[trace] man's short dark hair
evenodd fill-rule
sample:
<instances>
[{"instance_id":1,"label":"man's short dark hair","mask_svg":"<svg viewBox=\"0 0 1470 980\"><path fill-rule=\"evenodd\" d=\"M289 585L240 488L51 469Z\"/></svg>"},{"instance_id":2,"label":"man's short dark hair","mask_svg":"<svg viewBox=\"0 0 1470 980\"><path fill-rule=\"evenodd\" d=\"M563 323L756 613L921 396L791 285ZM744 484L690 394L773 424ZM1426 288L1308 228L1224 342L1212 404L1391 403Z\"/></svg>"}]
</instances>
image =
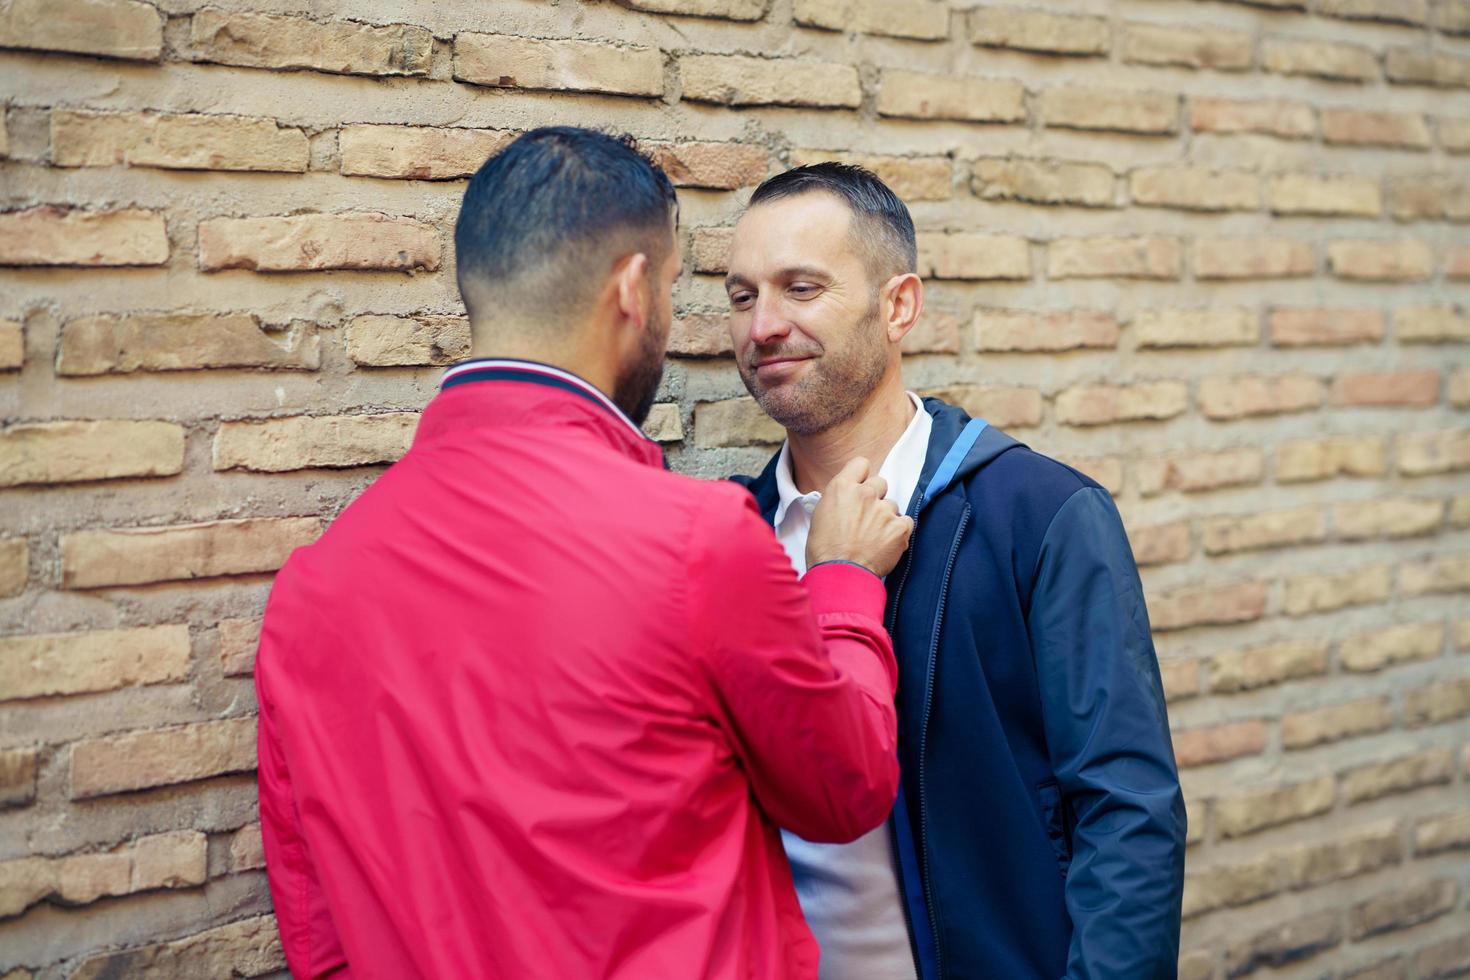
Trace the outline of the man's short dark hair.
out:
<instances>
[{"instance_id":1,"label":"man's short dark hair","mask_svg":"<svg viewBox=\"0 0 1470 980\"><path fill-rule=\"evenodd\" d=\"M873 172L863 167L832 162L821 162L789 170L768 179L758 186L750 200L750 206L820 190L836 195L854 214L853 231L857 236L870 269L879 278L918 271L915 230L909 210L900 198Z\"/></svg>"},{"instance_id":2,"label":"man's short dark hair","mask_svg":"<svg viewBox=\"0 0 1470 980\"><path fill-rule=\"evenodd\" d=\"M466 188L454 235L459 290L472 317L534 317L543 322L575 313L601 284L609 262L632 251L645 252L654 266L663 261L672 245L669 223L676 214L675 190L665 173L638 149L633 137L574 127L544 127L524 133L481 166Z\"/></svg>"}]
</instances>

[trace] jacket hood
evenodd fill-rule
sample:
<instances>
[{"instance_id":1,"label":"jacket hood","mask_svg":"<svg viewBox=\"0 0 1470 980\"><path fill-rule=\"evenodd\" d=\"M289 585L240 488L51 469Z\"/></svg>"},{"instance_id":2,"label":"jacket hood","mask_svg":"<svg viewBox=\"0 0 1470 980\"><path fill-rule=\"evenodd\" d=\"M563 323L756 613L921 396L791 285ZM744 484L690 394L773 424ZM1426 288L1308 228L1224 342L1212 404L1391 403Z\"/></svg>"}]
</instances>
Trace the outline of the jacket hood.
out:
<instances>
[{"instance_id":1,"label":"jacket hood","mask_svg":"<svg viewBox=\"0 0 1470 980\"><path fill-rule=\"evenodd\" d=\"M981 419L973 419L962 409L932 396L921 400L932 419L932 428L924 465L910 512L916 515L950 486L963 481L1005 452L1025 445ZM753 494L762 513L769 523L779 503L775 472L780 452L774 454L758 477L736 476L731 479L743 485Z\"/></svg>"}]
</instances>

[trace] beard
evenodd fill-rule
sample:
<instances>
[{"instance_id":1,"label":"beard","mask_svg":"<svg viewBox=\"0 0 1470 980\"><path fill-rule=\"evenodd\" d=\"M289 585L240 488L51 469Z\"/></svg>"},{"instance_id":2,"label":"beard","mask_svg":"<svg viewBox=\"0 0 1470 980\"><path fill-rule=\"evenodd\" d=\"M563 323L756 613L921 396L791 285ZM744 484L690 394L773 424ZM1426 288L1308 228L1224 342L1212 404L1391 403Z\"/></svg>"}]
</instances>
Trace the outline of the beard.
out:
<instances>
[{"instance_id":1,"label":"beard","mask_svg":"<svg viewBox=\"0 0 1470 980\"><path fill-rule=\"evenodd\" d=\"M663 373L670 323L655 320L642 332L638 353L633 363L627 366L615 383L611 395L613 401L637 426L642 426L651 411Z\"/></svg>"},{"instance_id":2,"label":"beard","mask_svg":"<svg viewBox=\"0 0 1470 980\"><path fill-rule=\"evenodd\" d=\"M851 418L865 402L882 379L887 366L888 353L880 328L878 298L875 294L867 314L850 330L842 332L849 340L842 349L827 349L809 338L782 346L751 349L747 357L737 362L742 381L764 411L791 434L810 435L825 431ZM813 358L804 374L796 381L766 385L760 380L756 370L757 363L764 359L784 356Z\"/></svg>"}]
</instances>

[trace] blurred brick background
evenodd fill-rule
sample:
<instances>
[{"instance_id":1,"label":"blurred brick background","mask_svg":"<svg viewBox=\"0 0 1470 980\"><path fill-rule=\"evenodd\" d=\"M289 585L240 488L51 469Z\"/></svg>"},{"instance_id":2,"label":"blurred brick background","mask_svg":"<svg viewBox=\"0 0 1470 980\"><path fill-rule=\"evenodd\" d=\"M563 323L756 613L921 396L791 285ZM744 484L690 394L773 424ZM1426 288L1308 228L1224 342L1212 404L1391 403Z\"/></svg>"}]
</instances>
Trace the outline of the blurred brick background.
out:
<instances>
[{"instance_id":1,"label":"blurred brick background","mask_svg":"<svg viewBox=\"0 0 1470 980\"><path fill-rule=\"evenodd\" d=\"M661 404L649 424L677 469L709 477L758 467L780 435L744 396L724 338L723 251L743 191L785 166L830 157L873 166L912 204L929 309L910 346L909 378L1091 473L1118 497L1144 571L1191 813L1183 976L1432 978L1470 973L1470 357L1470 2L1458 0L1060 0L1009 7L931 0L406 0L156 0L0 0L0 837L0 978L261 976L281 971L255 820L252 654L270 573L403 451L440 372L468 343L454 284L451 228L466 176L516 132L550 122L618 128L644 139L679 183L688 263Z\"/></svg>"}]
</instances>

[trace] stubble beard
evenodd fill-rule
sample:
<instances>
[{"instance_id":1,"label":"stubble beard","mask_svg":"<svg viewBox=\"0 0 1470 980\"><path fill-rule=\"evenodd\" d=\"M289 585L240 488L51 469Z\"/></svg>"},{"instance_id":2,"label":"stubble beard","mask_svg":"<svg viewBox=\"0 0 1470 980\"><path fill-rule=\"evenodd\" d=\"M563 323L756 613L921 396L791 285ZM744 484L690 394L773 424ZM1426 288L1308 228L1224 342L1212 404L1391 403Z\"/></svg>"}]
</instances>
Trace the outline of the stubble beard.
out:
<instances>
[{"instance_id":1,"label":"stubble beard","mask_svg":"<svg viewBox=\"0 0 1470 980\"><path fill-rule=\"evenodd\" d=\"M670 323L663 323L660 329L652 329L659 324L652 324L642 333L638 357L616 381L611 396L614 403L637 425L641 427L650 413L658 390L665 364L665 350L668 339Z\"/></svg>"}]
</instances>

